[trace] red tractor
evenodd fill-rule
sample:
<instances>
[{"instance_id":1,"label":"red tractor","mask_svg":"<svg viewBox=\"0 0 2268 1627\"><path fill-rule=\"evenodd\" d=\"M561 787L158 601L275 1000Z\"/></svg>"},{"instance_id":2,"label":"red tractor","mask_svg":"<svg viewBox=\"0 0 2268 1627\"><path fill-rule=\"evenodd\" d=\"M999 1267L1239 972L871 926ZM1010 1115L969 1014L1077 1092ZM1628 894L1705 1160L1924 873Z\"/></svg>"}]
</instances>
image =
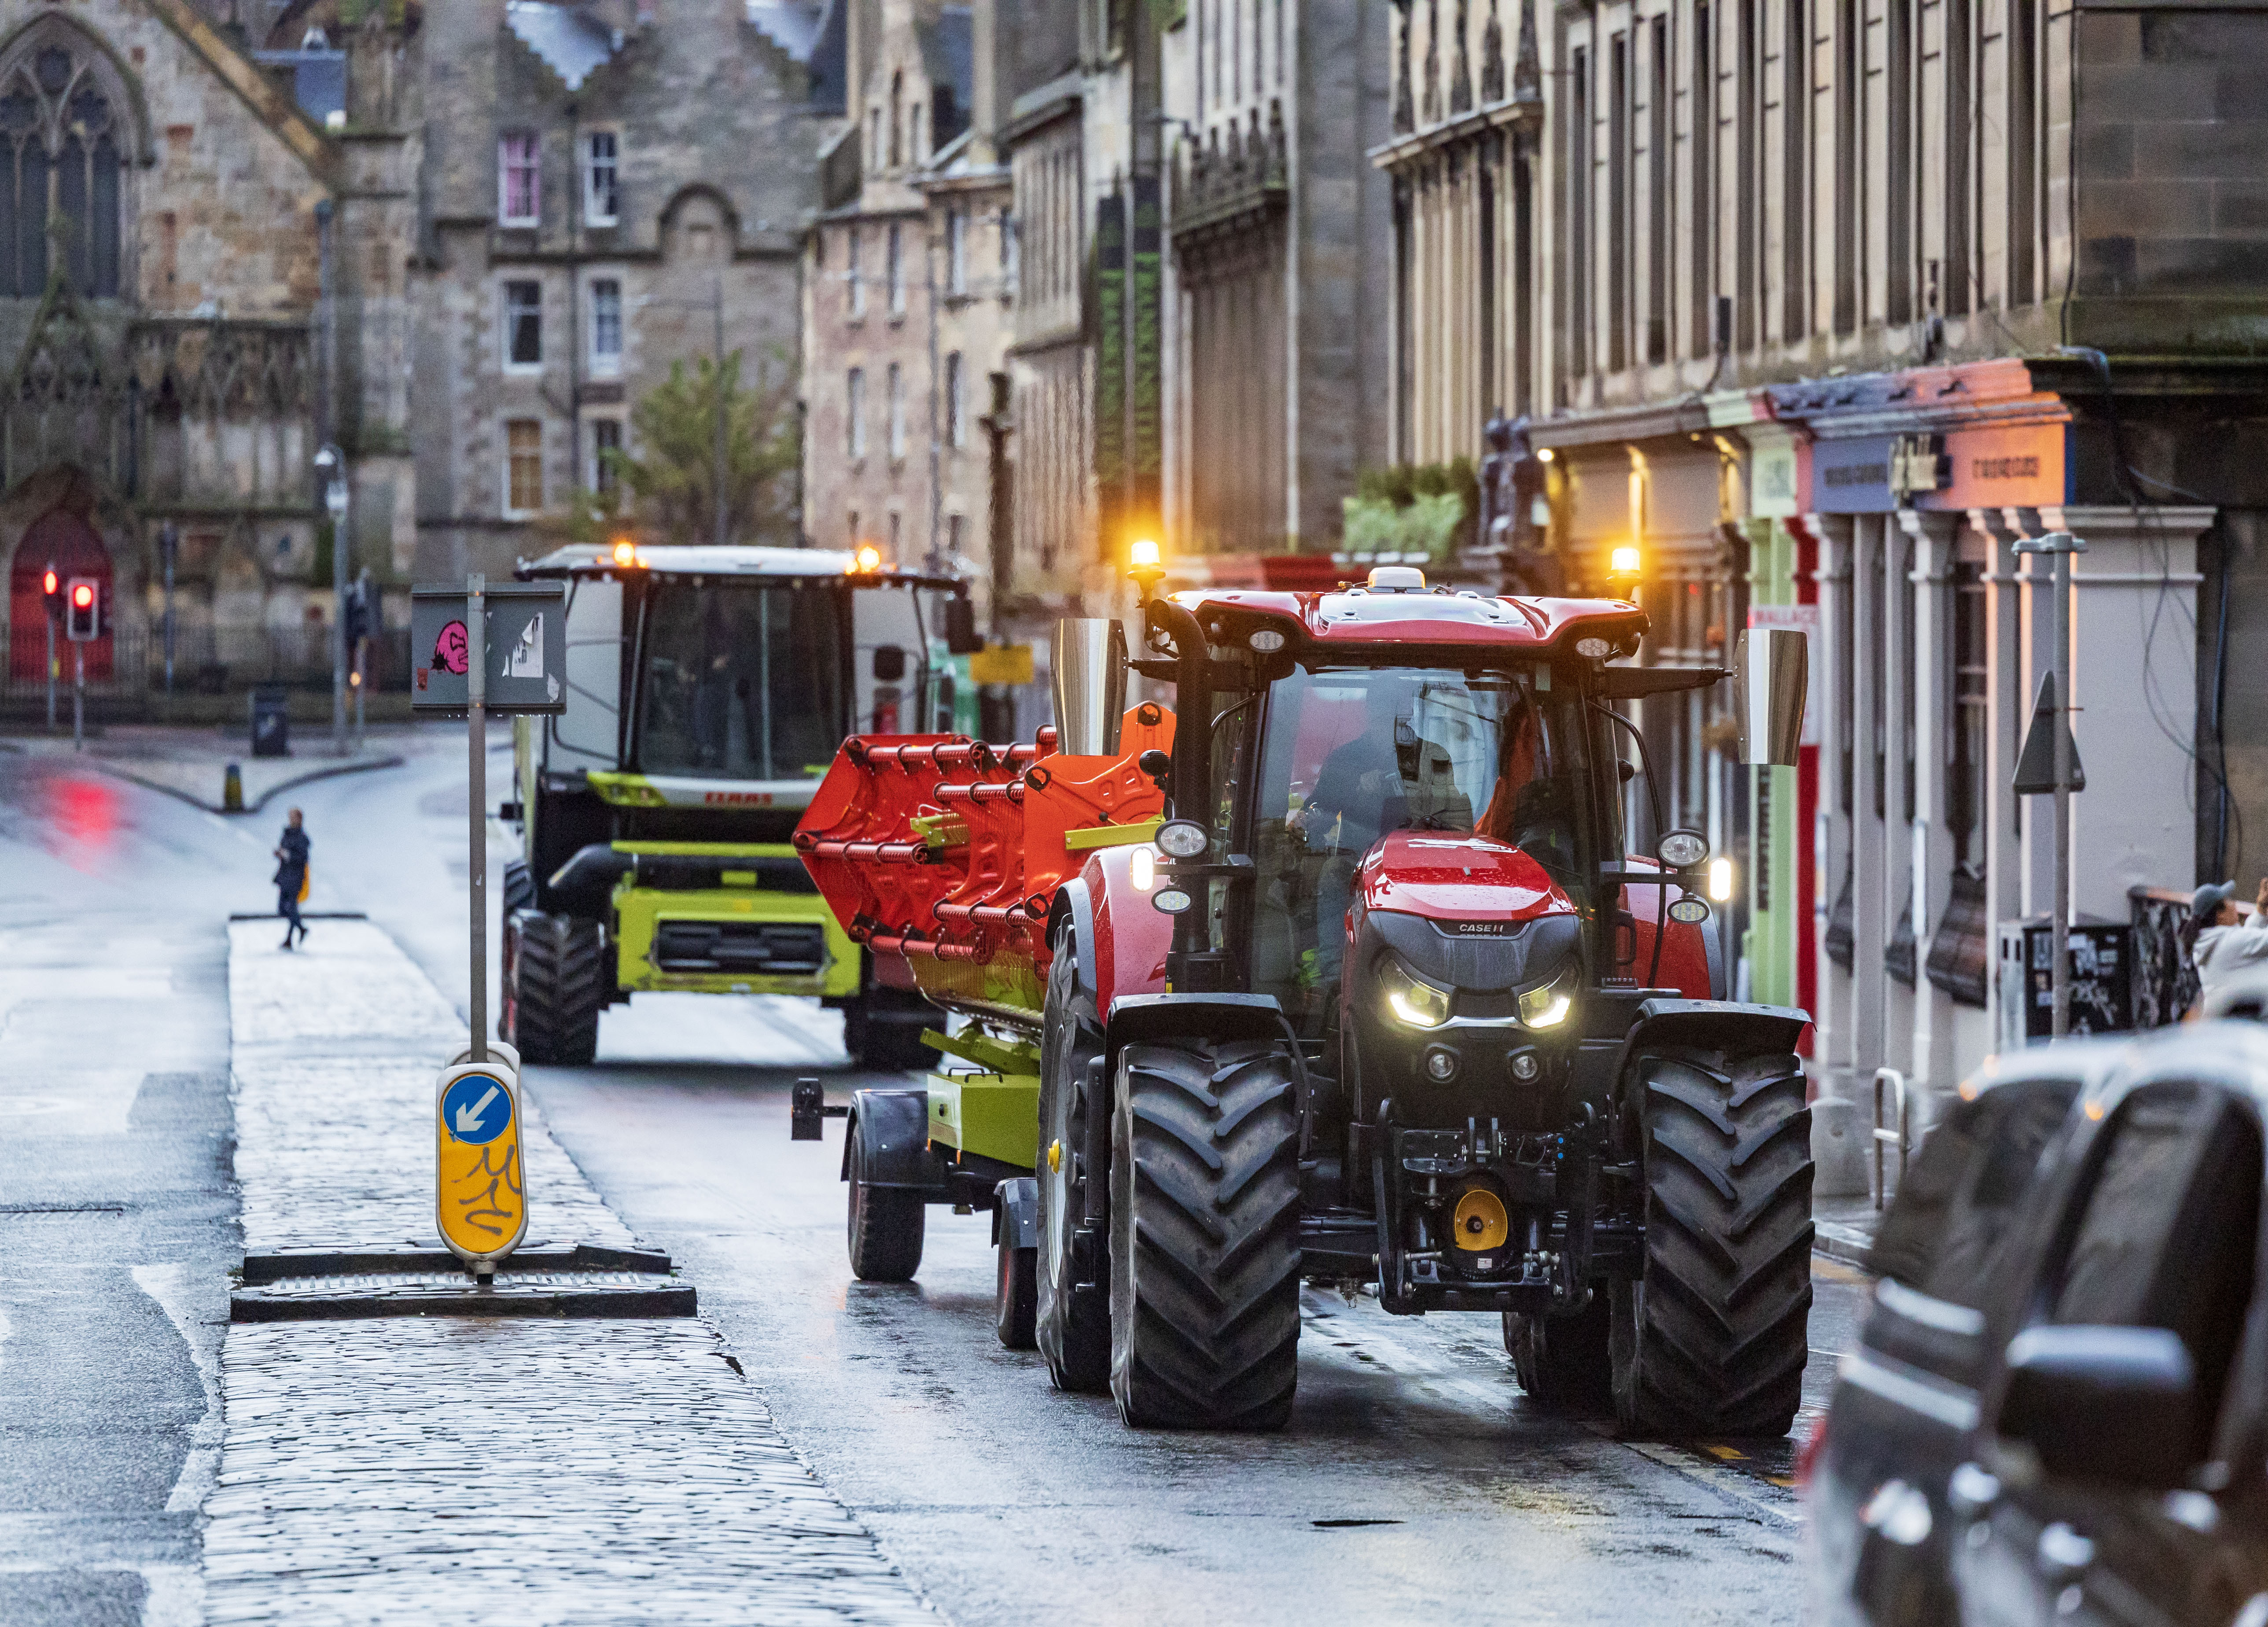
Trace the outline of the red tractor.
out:
<instances>
[{"instance_id":1,"label":"red tractor","mask_svg":"<svg viewBox=\"0 0 2268 1627\"><path fill-rule=\"evenodd\" d=\"M844 1151L853 1268L862 1278L905 1280L919 1266L925 1204L991 1210L1000 1252L1000 1336L1038 1346L1057 1386L1113 1392L1130 1424L1241 1429L1280 1427L1294 1396L1300 1283L1372 1285L1388 1312L1495 1311L1523 1387L1548 1405L1612 1410L1624 1430L1658 1435L1785 1433L1807 1359L1812 1166L1798 1010L1734 1003L1702 883L1705 839L1653 820L1653 853L1628 851L1625 816L1656 791L1641 735L1613 704L1716 682L1723 671L1631 666L1647 617L1627 601L1495 598L1428 586L1416 570L1385 567L1336 593L1208 592L1145 600L1145 652L1130 661L1111 622L1065 622L1056 640L1057 739L1010 748L932 735L848 741L797 835L798 848L847 931L933 1001L972 1018L922 1087L858 1091ZM1800 635L1766 632L1742 642L1743 759L1792 762L1805 684ZM1128 670L1174 688L1174 706L1122 709ZM799 1087L798 1134L818 1134L818 1086Z\"/></svg>"}]
</instances>

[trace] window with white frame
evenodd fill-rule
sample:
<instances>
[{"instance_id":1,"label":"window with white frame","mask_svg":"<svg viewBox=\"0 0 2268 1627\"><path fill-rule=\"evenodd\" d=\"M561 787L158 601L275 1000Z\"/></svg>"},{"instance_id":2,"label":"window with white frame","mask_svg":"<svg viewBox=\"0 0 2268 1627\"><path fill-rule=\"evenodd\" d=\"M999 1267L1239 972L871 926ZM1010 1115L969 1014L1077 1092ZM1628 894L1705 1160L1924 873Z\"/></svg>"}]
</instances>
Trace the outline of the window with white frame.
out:
<instances>
[{"instance_id":1,"label":"window with white frame","mask_svg":"<svg viewBox=\"0 0 2268 1627\"><path fill-rule=\"evenodd\" d=\"M847 229L846 271L849 315L854 320L863 317L867 305L861 261L861 232L855 225Z\"/></svg>"},{"instance_id":2,"label":"window with white frame","mask_svg":"<svg viewBox=\"0 0 2268 1627\"><path fill-rule=\"evenodd\" d=\"M945 406L947 445L959 449L966 445L966 416L964 401L965 377L962 353L954 350L945 357Z\"/></svg>"},{"instance_id":3,"label":"window with white frame","mask_svg":"<svg viewBox=\"0 0 2268 1627\"><path fill-rule=\"evenodd\" d=\"M947 252L948 291L954 296L964 296L968 291L967 231L968 221L966 212L957 208L949 212L947 219Z\"/></svg>"},{"instance_id":4,"label":"window with white frame","mask_svg":"<svg viewBox=\"0 0 2268 1627\"><path fill-rule=\"evenodd\" d=\"M541 285L536 280L511 279L503 283L504 358L506 371L539 371L543 361L542 337Z\"/></svg>"},{"instance_id":5,"label":"window with white frame","mask_svg":"<svg viewBox=\"0 0 2268 1627\"><path fill-rule=\"evenodd\" d=\"M597 495L609 498L619 493L621 480L617 461L623 449L622 422L619 418L600 417L591 420L590 489Z\"/></svg>"},{"instance_id":6,"label":"window with white frame","mask_svg":"<svg viewBox=\"0 0 2268 1627\"><path fill-rule=\"evenodd\" d=\"M905 407L902 366L893 362L887 370L888 453L893 460L902 459L906 454L906 432Z\"/></svg>"},{"instance_id":7,"label":"window with white frame","mask_svg":"<svg viewBox=\"0 0 2268 1627\"><path fill-rule=\"evenodd\" d=\"M886 283L889 314L894 317L902 317L906 312L905 283L903 269L902 225L893 222L887 231L886 269Z\"/></svg>"},{"instance_id":8,"label":"window with white frame","mask_svg":"<svg viewBox=\"0 0 2268 1627\"><path fill-rule=\"evenodd\" d=\"M1020 268L1018 238L1015 220L1010 210L1005 207L998 211L997 218L999 269L1003 281L1003 295L1012 293L1016 287Z\"/></svg>"},{"instance_id":9,"label":"window with white frame","mask_svg":"<svg viewBox=\"0 0 2268 1627\"><path fill-rule=\"evenodd\" d=\"M863 368L854 367L849 370L846 387L846 453L852 459L864 458L867 448L867 435L865 420L865 375Z\"/></svg>"},{"instance_id":10,"label":"window with white frame","mask_svg":"<svg viewBox=\"0 0 2268 1627\"><path fill-rule=\"evenodd\" d=\"M622 293L621 282L615 278L596 278L590 283L590 330L589 359L591 373L597 376L613 376L620 372L622 347Z\"/></svg>"},{"instance_id":11,"label":"window with white frame","mask_svg":"<svg viewBox=\"0 0 2268 1627\"><path fill-rule=\"evenodd\" d=\"M541 421L532 418L514 418L505 423L505 514L512 519L539 513L544 503Z\"/></svg>"},{"instance_id":12,"label":"window with white frame","mask_svg":"<svg viewBox=\"0 0 2268 1627\"><path fill-rule=\"evenodd\" d=\"M610 226L617 224L619 209L618 165L620 139L615 131L591 131L585 139L585 224L593 226Z\"/></svg>"},{"instance_id":13,"label":"window with white frame","mask_svg":"<svg viewBox=\"0 0 2268 1627\"><path fill-rule=\"evenodd\" d=\"M531 227L539 225L541 199L539 141L534 132L517 131L504 133L499 141L499 224L509 227Z\"/></svg>"}]
</instances>

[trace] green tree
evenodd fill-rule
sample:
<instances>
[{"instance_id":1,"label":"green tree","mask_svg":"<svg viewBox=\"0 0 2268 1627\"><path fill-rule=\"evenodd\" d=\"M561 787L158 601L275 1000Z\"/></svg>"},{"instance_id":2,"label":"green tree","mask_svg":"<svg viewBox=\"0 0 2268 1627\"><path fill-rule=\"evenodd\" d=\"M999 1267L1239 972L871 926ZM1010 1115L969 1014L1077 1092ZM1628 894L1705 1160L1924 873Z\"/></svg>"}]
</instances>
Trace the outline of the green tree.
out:
<instances>
[{"instance_id":1,"label":"green tree","mask_svg":"<svg viewBox=\"0 0 2268 1627\"><path fill-rule=\"evenodd\" d=\"M631 450L603 453L615 478L609 495L581 494L564 510L548 516L542 528L565 543L602 543L630 530L649 541L699 544L716 541L720 467L725 541L792 546L798 536L796 475L801 455L792 367L777 355L760 363L754 387L741 384L742 354L735 350L719 365L711 358L673 364L668 379L637 400L631 415Z\"/></svg>"}]
</instances>

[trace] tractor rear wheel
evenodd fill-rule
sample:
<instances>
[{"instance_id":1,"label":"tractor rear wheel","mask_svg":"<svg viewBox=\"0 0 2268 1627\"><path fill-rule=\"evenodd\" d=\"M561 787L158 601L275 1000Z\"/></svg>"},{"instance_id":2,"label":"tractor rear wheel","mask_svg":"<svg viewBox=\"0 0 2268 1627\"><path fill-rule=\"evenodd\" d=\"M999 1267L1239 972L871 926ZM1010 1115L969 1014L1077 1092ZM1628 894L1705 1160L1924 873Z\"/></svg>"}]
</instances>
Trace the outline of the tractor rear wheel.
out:
<instances>
[{"instance_id":1,"label":"tractor rear wheel","mask_svg":"<svg viewBox=\"0 0 2268 1627\"><path fill-rule=\"evenodd\" d=\"M1609 1410L1612 1402L1609 1351L1609 1308L1602 1293L1580 1312L1563 1316L1505 1312L1504 1339L1521 1386L1537 1404L1550 1410L1580 1415L1601 1414Z\"/></svg>"},{"instance_id":2,"label":"tractor rear wheel","mask_svg":"<svg viewBox=\"0 0 2268 1627\"><path fill-rule=\"evenodd\" d=\"M1057 934L1049 979L1042 1045L1036 1179L1039 1239L1035 1260L1035 1338L1056 1388L1074 1392L1100 1392L1110 1380L1108 1300L1102 1292L1074 1292L1079 1274L1073 1241L1084 1215L1084 1196L1079 1175L1088 1123L1082 1083L1099 1047L1081 1022L1074 1004L1077 988L1076 948L1068 931ZM1106 1266L1098 1248L1095 1268Z\"/></svg>"},{"instance_id":3,"label":"tractor rear wheel","mask_svg":"<svg viewBox=\"0 0 2268 1627\"><path fill-rule=\"evenodd\" d=\"M1300 1067L1278 1041L1215 1042L1194 1039L1127 1046L1114 1115L1110 1206L1112 1389L1130 1425L1273 1431L1288 1420L1296 1384L1300 1250L1299 1223Z\"/></svg>"},{"instance_id":4,"label":"tractor rear wheel","mask_svg":"<svg viewBox=\"0 0 2268 1627\"><path fill-rule=\"evenodd\" d=\"M509 1032L503 1036L527 1064L573 1066L587 1065L594 1058L600 1013L611 991L603 933L597 921L524 909L512 917L509 930L514 936L504 1013Z\"/></svg>"},{"instance_id":5,"label":"tractor rear wheel","mask_svg":"<svg viewBox=\"0 0 2268 1627\"><path fill-rule=\"evenodd\" d=\"M1792 1054L1666 1046L1642 1050L1633 1064L1645 1192L1644 1275L1615 1282L1610 1294L1613 1390L1617 1425L1628 1435L1783 1436L1793 1425L1807 1358L1812 1240L1810 1119L1800 1065Z\"/></svg>"},{"instance_id":6,"label":"tractor rear wheel","mask_svg":"<svg viewBox=\"0 0 2268 1627\"><path fill-rule=\"evenodd\" d=\"M506 862L504 872L502 899L504 913L508 916L515 911L534 909L537 901L535 881L525 859L512 859Z\"/></svg>"},{"instance_id":7,"label":"tractor rear wheel","mask_svg":"<svg viewBox=\"0 0 2268 1627\"><path fill-rule=\"evenodd\" d=\"M847 1157L850 1189L847 1223L850 1264L860 1281L897 1283L910 1281L919 1268L925 1240L925 1200L922 1191L908 1188L875 1186L869 1183L863 1126L854 1118L850 1128Z\"/></svg>"}]
</instances>

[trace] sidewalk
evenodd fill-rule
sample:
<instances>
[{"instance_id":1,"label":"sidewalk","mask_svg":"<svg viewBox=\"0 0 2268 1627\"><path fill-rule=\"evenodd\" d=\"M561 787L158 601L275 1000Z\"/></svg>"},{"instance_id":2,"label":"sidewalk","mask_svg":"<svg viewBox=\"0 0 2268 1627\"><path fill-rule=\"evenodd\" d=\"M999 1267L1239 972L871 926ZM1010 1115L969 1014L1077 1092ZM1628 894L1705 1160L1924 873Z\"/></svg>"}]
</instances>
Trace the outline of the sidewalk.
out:
<instances>
[{"instance_id":1,"label":"sidewalk","mask_svg":"<svg viewBox=\"0 0 2268 1627\"><path fill-rule=\"evenodd\" d=\"M1881 1216L1874 1208L1871 1196L1815 1197L1813 1207L1815 1236L1814 1253L1864 1270Z\"/></svg>"},{"instance_id":2,"label":"sidewalk","mask_svg":"<svg viewBox=\"0 0 2268 1627\"><path fill-rule=\"evenodd\" d=\"M469 1614L516 1623L589 1622L907 1623L938 1620L865 1529L804 1466L775 1428L760 1393L711 1328L692 1316L513 1314L392 1314L384 1298L406 1277L460 1298L487 1293L439 1264L431 1208L434 1074L466 1040L447 1004L383 931L362 921L325 921L291 954L275 947L264 920L232 928L232 1070L247 1269L240 1303L284 1270L335 1299L365 1296L364 1321L244 1320L240 1304L224 1345L221 1378L226 1426L216 1489L204 1504L204 1606L209 1622L422 1623ZM520 1127L529 1203L528 1255L544 1256L543 1279L575 1278L578 1257L635 1268L587 1272L600 1281L656 1281L668 1263L639 1246L549 1134L530 1101ZM394 1257L403 1269L375 1273L372 1257Z\"/></svg>"},{"instance_id":3,"label":"sidewalk","mask_svg":"<svg viewBox=\"0 0 2268 1627\"><path fill-rule=\"evenodd\" d=\"M239 766L245 812L254 813L280 791L321 777L400 765L405 751L416 748L413 733L399 729L371 732L361 751L344 758L331 755L328 737L304 737L290 758L254 758L248 740L230 738L211 728L173 728L146 725L114 725L86 740L84 751L75 754L70 734L19 734L0 740L0 748L28 755L73 756L102 770L217 813L225 812L225 771L231 762Z\"/></svg>"}]
</instances>

